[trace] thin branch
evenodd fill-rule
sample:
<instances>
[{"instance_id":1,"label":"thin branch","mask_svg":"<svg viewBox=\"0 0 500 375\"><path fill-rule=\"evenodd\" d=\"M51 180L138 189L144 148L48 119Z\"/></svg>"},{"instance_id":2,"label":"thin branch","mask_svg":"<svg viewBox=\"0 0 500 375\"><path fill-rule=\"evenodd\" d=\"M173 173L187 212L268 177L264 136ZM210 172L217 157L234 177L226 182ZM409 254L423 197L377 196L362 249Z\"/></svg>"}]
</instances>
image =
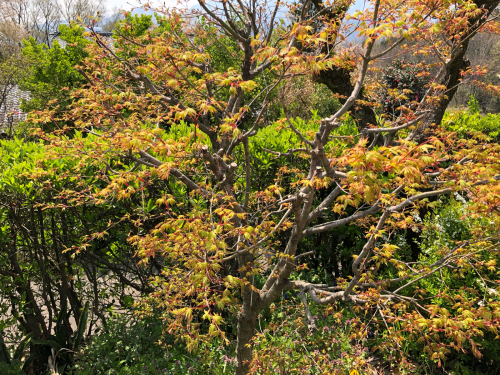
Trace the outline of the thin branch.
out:
<instances>
[{"instance_id":1,"label":"thin branch","mask_svg":"<svg viewBox=\"0 0 500 375\"><path fill-rule=\"evenodd\" d=\"M269 239L281 226L284 222L292 210L288 209L287 211L280 221L267 236L262 239L258 242L240 251L236 252L230 256L223 259L223 261L231 260L237 256L252 250L258 247L263 243Z\"/></svg>"},{"instance_id":2,"label":"thin branch","mask_svg":"<svg viewBox=\"0 0 500 375\"><path fill-rule=\"evenodd\" d=\"M381 206L375 203L372 207L364 211L361 211L348 217L341 219L317 225L304 230L303 235L305 236L319 233L327 231L350 223L354 221L367 216L376 214L382 210ZM340 192L335 189L335 194L340 194ZM323 206L322 210L326 209L326 206ZM319 215L318 214L315 209L315 215Z\"/></svg>"},{"instance_id":3,"label":"thin branch","mask_svg":"<svg viewBox=\"0 0 500 375\"><path fill-rule=\"evenodd\" d=\"M305 148L289 149L288 152L284 153L273 151L266 148L263 148L264 151L270 153L279 157L290 157L299 152L308 152L308 149Z\"/></svg>"},{"instance_id":4,"label":"thin branch","mask_svg":"<svg viewBox=\"0 0 500 375\"><path fill-rule=\"evenodd\" d=\"M374 134L388 132L396 132L400 130L404 129L417 123L424 118L427 114L426 112L415 119L406 123L406 124L400 126L389 128L366 128L362 130L363 135L370 134Z\"/></svg>"},{"instance_id":5,"label":"thin branch","mask_svg":"<svg viewBox=\"0 0 500 375\"><path fill-rule=\"evenodd\" d=\"M248 209L248 205L250 193L251 183L251 175L250 154L248 140L248 138L244 138L243 141L244 150L245 156L245 176L246 180L245 195L243 207L246 211Z\"/></svg>"},{"instance_id":6,"label":"thin branch","mask_svg":"<svg viewBox=\"0 0 500 375\"><path fill-rule=\"evenodd\" d=\"M240 42L243 43L246 41L242 36L237 33L237 31L232 28L219 17L214 13L206 6L205 1L199 0L198 3L207 13L211 17L225 30L234 38Z\"/></svg>"},{"instance_id":7,"label":"thin branch","mask_svg":"<svg viewBox=\"0 0 500 375\"><path fill-rule=\"evenodd\" d=\"M308 322L308 327L311 332L312 332L317 330L314 319L310 311L308 304L307 299L304 288L301 288L300 293L300 295L304 308Z\"/></svg>"}]
</instances>

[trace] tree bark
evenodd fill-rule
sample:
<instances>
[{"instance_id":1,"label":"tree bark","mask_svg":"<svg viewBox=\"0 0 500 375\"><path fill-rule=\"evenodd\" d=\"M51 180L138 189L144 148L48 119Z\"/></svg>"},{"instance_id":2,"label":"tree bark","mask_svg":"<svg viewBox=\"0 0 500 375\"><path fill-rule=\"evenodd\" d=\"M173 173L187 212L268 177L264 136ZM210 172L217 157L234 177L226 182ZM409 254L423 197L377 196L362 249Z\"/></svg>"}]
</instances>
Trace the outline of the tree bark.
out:
<instances>
[{"instance_id":1,"label":"tree bark","mask_svg":"<svg viewBox=\"0 0 500 375\"><path fill-rule=\"evenodd\" d=\"M340 104L344 104L355 88L352 83L351 75L352 71L344 68L336 67L329 69L323 70L313 76L313 81L327 86L332 92L346 98L339 98ZM338 25L342 22L350 5L332 6L325 6L321 0L311 0L316 12L319 12L324 19L329 21L334 22ZM367 106L357 106L353 108L352 114L355 119L360 131L368 126L377 124L375 113L371 107ZM337 38L337 34L330 37L330 41L323 46L321 53L327 53ZM359 99L366 100L361 92Z\"/></svg>"},{"instance_id":2,"label":"tree bark","mask_svg":"<svg viewBox=\"0 0 500 375\"><path fill-rule=\"evenodd\" d=\"M246 311L244 307L243 310L238 315L237 332L237 339L236 356L237 360L236 375L245 375L249 373L250 365L252 358L253 348L252 350L251 340L255 333L256 314Z\"/></svg>"},{"instance_id":3,"label":"tree bark","mask_svg":"<svg viewBox=\"0 0 500 375\"><path fill-rule=\"evenodd\" d=\"M248 252L237 257L240 269L240 277L248 283L242 287L242 296L243 304L240 312L238 313L236 359L237 357L236 375L244 375L248 374L253 351L251 340L255 333L255 320L261 310L259 293L254 292L252 288L254 284L254 276L249 272L253 264L253 253Z\"/></svg>"}]
</instances>

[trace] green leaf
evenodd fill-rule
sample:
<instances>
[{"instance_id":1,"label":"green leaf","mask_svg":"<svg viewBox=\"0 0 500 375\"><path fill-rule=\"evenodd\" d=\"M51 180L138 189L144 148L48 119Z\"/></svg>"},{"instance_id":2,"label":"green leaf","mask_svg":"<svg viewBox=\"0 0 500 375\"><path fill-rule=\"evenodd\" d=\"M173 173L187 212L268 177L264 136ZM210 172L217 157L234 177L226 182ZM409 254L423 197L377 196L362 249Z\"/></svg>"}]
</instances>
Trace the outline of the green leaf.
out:
<instances>
[{"instance_id":1,"label":"green leaf","mask_svg":"<svg viewBox=\"0 0 500 375\"><path fill-rule=\"evenodd\" d=\"M129 296L124 296L123 300L123 304L126 306L132 306L134 302L134 301L133 297Z\"/></svg>"},{"instance_id":2,"label":"green leaf","mask_svg":"<svg viewBox=\"0 0 500 375\"><path fill-rule=\"evenodd\" d=\"M22 358L24 351L29 345L33 336L33 333L29 333L29 334L25 336L16 349L15 353L14 354L13 359L17 359L19 360Z\"/></svg>"},{"instance_id":3,"label":"green leaf","mask_svg":"<svg viewBox=\"0 0 500 375\"><path fill-rule=\"evenodd\" d=\"M89 312L89 302L87 301L83 310L83 312L80 318L73 347L73 350L77 351L80 345L86 328Z\"/></svg>"},{"instance_id":4,"label":"green leaf","mask_svg":"<svg viewBox=\"0 0 500 375\"><path fill-rule=\"evenodd\" d=\"M64 349L59 343L53 340L33 340L33 343L36 345L46 345L51 347L57 351Z\"/></svg>"},{"instance_id":5,"label":"green leaf","mask_svg":"<svg viewBox=\"0 0 500 375\"><path fill-rule=\"evenodd\" d=\"M4 342L3 332L4 331L0 332L0 362L10 364L11 362L10 356L7 348Z\"/></svg>"}]
</instances>

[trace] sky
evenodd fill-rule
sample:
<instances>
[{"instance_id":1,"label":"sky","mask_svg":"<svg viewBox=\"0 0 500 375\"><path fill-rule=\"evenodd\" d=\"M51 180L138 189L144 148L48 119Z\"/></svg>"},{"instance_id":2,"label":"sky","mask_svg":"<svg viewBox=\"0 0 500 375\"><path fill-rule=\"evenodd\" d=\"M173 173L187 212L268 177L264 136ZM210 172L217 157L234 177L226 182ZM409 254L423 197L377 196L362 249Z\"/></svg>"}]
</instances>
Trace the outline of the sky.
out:
<instances>
[{"instance_id":1,"label":"sky","mask_svg":"<svg viewBox=\"0 0 500 375\"><path fill-rule=\"evenodd\" d=\"M140 6L141 2L142 1L142 4L148 2L147 0L107 0L108 8L108 13L111 14L115 13L114 10L117 9L131 10L132 8ZM150 5L163 5L166 7L179 7L178 0L150 0ZM356 0L354 5L350 9L354 11L357 10L361 10L364 8L365 0ZM186 4L187 1L190 7L198 2L196 0L182 0L182 4Z\"/></svg>"},{"instance_id":2,"label":"sky","mask_svg":"<svg viewBox=\"0 0 500 375\"><path fill-rule=\"evenodd\" d=\"M113 10L118 9L131 10L132 8L140 6L141 1L137 0L108 0L106 1L109 13L114 13ZM163 5L166 7L179 7L177 0L152 0L148 2L152 5ZM191 6L192 5L197 2L192 0L189 2ZM142 4L144 4L148 1L142 0Z\"/></svg>"}]
</instances>

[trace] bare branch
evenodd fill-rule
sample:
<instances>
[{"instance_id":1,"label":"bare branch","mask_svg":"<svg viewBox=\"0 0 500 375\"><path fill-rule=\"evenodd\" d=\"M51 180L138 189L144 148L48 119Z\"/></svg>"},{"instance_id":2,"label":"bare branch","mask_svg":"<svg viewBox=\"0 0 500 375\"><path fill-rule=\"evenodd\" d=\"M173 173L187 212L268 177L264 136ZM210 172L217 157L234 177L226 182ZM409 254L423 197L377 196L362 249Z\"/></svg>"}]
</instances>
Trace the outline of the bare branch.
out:
<instances>
[{"instance_id":1,"label":"bare branch","mask_svg":"<svg viewBox=\"0 0 500 375\"><path fill-rule=\"evenodd\" d=\"M424 113L415 119L410 121L403 125L390 128L366 128L362 130L363 135L372 134L382 133L387 132L394 132L394 133L400 130L404 129L417 123L425 117L427 113Z\"/></svg>"},{"instance_id":2,"label":"bare branch","mask_svg":"<svg viewBox=\"0 0 500 375\"><path fill-rule=\"evenodd\" d=\"M308 327L311 332L317 330L314 319L310 311L308 304L307 299L304 288L301 288L300 293L300 295L304 308L308 322Z\"/></svg>"},{"instance_id":3,"label":"bare branch","mask_svg":"<svg viewBox=\"0 0 500 375\"><path fill-rule=\"evenodd\" d=\"M319 233L327 231L350 223L367 216L373 215L381 211L382 207L375 203L372 207L364 211L360 211L348 217L334 221L329 222L311 227L305 230L303 233L305 236ZM318 215L318 212L315 212L315 215ZM325 206L322 210L326 209Z\"/></svg>"},{"instance_id":4,"label":"bare branch","mask_svg":"<svg viewBox=\"0 0 500 375\"><path fill-rule=\"evenodd\" d=\"M279 157L289 157L293 156L293 154L300 152L308 152L308 149L305 148L289 149L287 153L283 153L270 150L266 148L263 148L264 151L270 153Z\"/></svg>"}]
</instances>

